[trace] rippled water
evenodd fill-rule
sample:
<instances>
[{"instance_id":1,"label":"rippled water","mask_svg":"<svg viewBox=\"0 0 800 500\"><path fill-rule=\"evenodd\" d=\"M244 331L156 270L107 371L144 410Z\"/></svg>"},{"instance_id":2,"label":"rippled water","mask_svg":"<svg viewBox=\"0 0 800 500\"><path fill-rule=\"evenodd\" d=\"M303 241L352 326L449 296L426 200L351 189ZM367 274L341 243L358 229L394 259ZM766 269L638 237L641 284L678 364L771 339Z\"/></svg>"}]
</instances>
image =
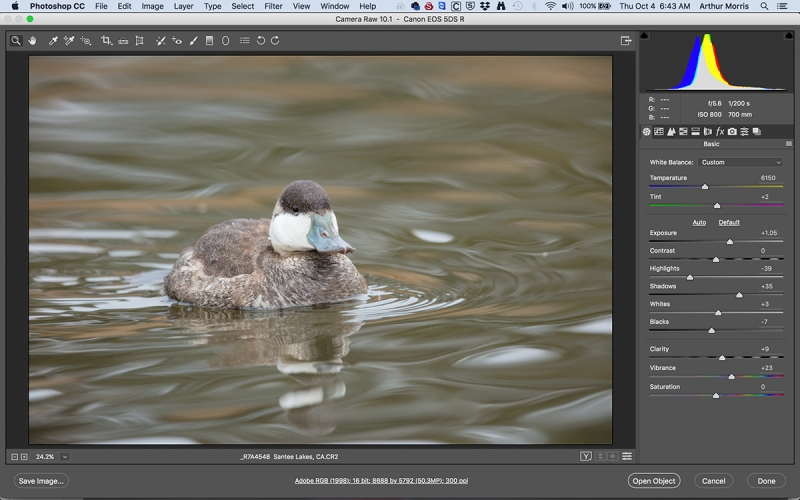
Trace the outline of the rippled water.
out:
<instances>
[{"instance_id":1,"label":"rippled water","mask_svg":"<svg viewBox=\"0 0 800 500\"><path fill-rule=\"evenodd\" d=\"M611 58L501 57L477 58L412 57L156 58L30 58L30 200L29 204L30 438L31 443L609 443L611 439ZM215 311L176 304L162 295L162 281L183 247L190 246L207 227L227 219L269 217L279 192L293 179L314 179L326 189L336 212L342 237L359 250L350 256L370 284L368 299L324 306L272 312Z\"/></svg>"}]
</instances>

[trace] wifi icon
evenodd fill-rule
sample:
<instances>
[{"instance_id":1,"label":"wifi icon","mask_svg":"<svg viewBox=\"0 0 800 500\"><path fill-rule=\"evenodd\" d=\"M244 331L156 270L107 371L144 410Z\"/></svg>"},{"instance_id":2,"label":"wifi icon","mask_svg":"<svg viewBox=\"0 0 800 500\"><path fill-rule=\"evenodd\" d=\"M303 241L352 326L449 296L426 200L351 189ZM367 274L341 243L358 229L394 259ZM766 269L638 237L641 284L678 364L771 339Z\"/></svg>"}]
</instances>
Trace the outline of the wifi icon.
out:
<instances>
[{"instance_id":1,"label":"wifi icon","mask_svg":"<svg viewBox=\"0 0 800 500\"><path fill-rule=\"evenodd\" d=\"M546 7L550 10L552 10L556 7L557 3L553 1L549 1L545 3Z\"/></svg>"}]
</instances>

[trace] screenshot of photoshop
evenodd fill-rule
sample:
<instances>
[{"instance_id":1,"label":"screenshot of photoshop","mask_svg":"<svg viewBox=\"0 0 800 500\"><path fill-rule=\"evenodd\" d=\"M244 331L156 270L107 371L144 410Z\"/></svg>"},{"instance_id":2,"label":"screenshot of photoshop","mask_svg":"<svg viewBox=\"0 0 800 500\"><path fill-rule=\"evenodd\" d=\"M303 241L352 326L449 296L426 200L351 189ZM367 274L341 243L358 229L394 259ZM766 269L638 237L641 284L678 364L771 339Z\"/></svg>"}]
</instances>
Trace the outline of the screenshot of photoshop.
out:
<instances>
[{"instance_id":1,"label":"screenshot of photoshop","mask_svg":"<svg viewBox=\"0 0 800 500\"><path fill-rule=\"evenodd\" d=\"M800 0L587 1L565 0L0 0L2 91L3 295L0 499L800 499L798 452L798 179L795 175L800 67Z\"/></svg>"}]
</instances>

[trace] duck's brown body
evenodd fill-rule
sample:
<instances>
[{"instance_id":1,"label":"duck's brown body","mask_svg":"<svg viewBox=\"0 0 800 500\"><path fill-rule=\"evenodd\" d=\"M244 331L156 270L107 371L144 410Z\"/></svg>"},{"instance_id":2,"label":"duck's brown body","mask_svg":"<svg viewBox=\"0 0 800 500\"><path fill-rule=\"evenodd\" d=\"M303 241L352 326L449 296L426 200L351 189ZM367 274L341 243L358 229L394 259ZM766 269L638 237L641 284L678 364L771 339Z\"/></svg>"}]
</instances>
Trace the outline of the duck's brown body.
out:
<instances>
[{"instance_id":1,"label":"duck's brown body","mask_svg":"<svg viewBox=\"0 0 800 500\"><path fill-rule=\"evenodd\" d=\"M275 251L269 238L271 221L267 219L257 220L238 219L224 222L208 229L193 247L185 249L165 280L165 291L168 296L181 302L216 308L251 309L277 309L340 301L367 293L367 284L345 253L323 253L311 251L282 254Z\"/></svg>"}]
</instances>

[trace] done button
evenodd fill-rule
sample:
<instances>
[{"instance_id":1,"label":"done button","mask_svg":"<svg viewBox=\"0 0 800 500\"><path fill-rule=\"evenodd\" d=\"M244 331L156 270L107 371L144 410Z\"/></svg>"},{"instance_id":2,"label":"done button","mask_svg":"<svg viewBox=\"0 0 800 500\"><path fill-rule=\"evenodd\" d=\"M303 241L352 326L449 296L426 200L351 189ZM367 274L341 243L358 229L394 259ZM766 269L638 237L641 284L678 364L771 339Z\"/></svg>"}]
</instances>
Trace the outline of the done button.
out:
<instances>
[{"instance_id":1,"label":"done button","mask_svg":"<svg viewBox=\"0 0 800 500\"><path fill-rule=\"evenodd\" d=\"M681 482L680 476L675 473L633 473L628 476L628 484L631 488L640 489L666 489L677 488Z\"/></svg>"},{"instance_id":2,"label":"done button","mask_svg":"<svg viewBox=\"0 0 800 500\"><path fill-rule=\"evenodd\" d=\"M748 483L751 488L782 488L786 483L786 479L784 475L779 473L753 473L748 478Z\"/></svg>"}]
</instances>

